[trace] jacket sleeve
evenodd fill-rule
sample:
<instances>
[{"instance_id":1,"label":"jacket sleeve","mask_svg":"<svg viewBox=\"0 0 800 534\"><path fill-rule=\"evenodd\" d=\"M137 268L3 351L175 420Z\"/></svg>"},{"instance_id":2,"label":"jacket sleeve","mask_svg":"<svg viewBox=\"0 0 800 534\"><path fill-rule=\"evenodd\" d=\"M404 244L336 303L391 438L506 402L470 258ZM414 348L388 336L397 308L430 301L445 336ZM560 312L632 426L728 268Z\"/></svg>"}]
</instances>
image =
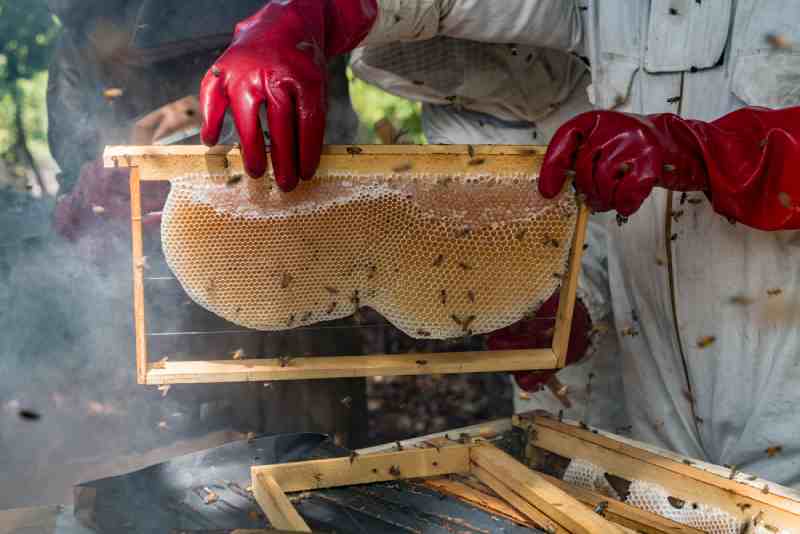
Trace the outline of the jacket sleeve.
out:
<instances>
[{"instance_id":1,"label":"jacket sleeve","mask_svg":"<svg viewBox=\"0 0 800 534\"><path fill-rule=\"evenodd\" d=\"M577 0L377 0L379 12L376 22L362 45L373 45L412 40L423 40L441 36L492 43L509 43L550 48L571 52L578 50L583 37L580 11Z\"/></svg>"},{"instance_id":2,"label":"jacket sleeve","mask_svg":"<svg viewBox=\"0 0 800 534\"><path fill-rule=\"evenodd\" d=\"M743 108L710 123L688 121L707 171L709 182L707 192L715 211L733 220L761 230L800 230L800 149L800 106L785 109Z\"/></svg>"}]
</instances>

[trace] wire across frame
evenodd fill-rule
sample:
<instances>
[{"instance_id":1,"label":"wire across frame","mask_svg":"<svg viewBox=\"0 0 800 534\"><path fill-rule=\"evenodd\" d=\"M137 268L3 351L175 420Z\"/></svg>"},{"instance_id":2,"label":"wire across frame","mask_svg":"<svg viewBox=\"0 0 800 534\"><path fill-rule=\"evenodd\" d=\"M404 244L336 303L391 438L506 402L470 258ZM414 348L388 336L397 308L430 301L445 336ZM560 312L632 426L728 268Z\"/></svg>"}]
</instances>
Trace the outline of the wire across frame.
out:
<instances>
[{"instance_id":1,"label":"wire across frame","mask_svg":"<svg viewBox=\"0 0 800 534\"><path fill-rule=\"evenodd\" d=\"M148 338L187 334L204 335L210 332L188 330L147 332L145 318L145 258L143 254L141 201L141 181L164 180L186 173L243 173L241 154L235 147L169 146L122 146L106 148L104 159L106 167L130 167L130 175L134 313L137 381L142 384L202 383L336 378L390 375L447 374L452 373L552 369L564 367L587 221L589 211L580 204L566 271L562 279L552 348L490 351L439 352L421 358L419 354L372 354L368 355L284 358L264 358L175 361L162 359L152 362L148 360ZM321 168L378 172L404 164L411 158L432 173L464 171L475 157L481 157L483 171L500 173L514 167L536 168L545 152L542 146L465 145L368 145L364 146L327 146L323 153ZM323 324L308 328L348 328ZM253 332L234 329L219 334ZM361 325L372 328L384 325Z\"/></svg>"}]
</instances>

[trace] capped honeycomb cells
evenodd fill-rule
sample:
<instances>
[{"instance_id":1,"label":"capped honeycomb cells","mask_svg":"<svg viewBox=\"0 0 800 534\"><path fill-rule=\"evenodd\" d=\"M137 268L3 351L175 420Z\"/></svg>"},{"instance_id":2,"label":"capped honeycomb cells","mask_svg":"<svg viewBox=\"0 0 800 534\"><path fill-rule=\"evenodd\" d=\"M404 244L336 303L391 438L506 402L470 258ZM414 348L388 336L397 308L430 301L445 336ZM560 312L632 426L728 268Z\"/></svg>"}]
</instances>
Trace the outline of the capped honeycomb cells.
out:
<instances>
[{"instance_id":1,"label":"capped honeycomb cells","mask_svg":"<svg viewBox=\"0 0 800 534\"><path fill-rule=\"evenodd\" d=\"M553 200L544 200L537 192L534 175L497 176L481 174L438 176L408 173L382 175L329 174L304 182L292 193L283 193L270 185L270 179L232 181L224 176L194 175L175 178L162 217L162 243L168 264L193 301L233 323L260 330L281 330L346 317L362 306L372 307L403 332L415 338L443 339L490 332L518 321L554 292L564 271L577 214L574 196L568 192Z\"/></svg>"}]
</instances>

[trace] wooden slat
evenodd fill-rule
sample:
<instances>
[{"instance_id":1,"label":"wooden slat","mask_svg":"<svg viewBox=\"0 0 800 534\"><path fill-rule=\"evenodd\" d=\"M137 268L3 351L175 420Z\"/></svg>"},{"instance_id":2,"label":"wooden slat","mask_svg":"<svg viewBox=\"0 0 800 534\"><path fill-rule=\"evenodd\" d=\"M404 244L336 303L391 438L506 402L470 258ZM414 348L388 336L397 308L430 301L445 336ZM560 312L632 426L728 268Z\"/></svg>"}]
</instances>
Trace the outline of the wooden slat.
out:
<instances>
[{"instance_id":1,"label":"wooden slat","mask_svg":"<svg viewBox=\"0 0 800 534\"><path fill-rule=\"evenodd\" d=\"M579 209L572 246L569 257L569 263L561 286L559 304L557 314L552 347L557 359L557 367L561 368L565 366L575 302L586 228L588 222L589 210L585 204L581 203Z\"/></svg>"},{"instance_id":2,"label":"wooden slat","mask_svg":"<svg viewBox=\"0 0 800 534\"><path fill-rule=\"evenodd\" d=\"M254 479L259 475L267 475L274 478L283 491L290 492L387 481L393 480L444 475L454 473L468 473L470 468L469 451L472 445L455 445L439 449L416 449L351 457L307 461L263 466L252 466L251 471Z\"/></svg>"},{"instance_id":3,"label":"wooden slat","mask_svg":"<svg viewBox=\"0 0 800 534\"><path fill-rule=\"evenodd\" d=\"M539 474L531 470L504 452L491 445L478 445L470 451L471 462L500 481L520 497L571 533L594 534L599 533L620 534L626 531L622 528L611 523L582 504L546 480Z\"/></svg>"},{"instance_id":4,"label":"wooden slat","mask_svg":"<svg viewBox=\"0 0 800 534\"><path fill-rule=\"evenodd\" d=\"M539 168L544 152L544 147L529 145L473 145L474 157L469 154L470 150L467 145L356 145L350 146L324 146L319 168L319 174L339 172L358 173L385 173L395 167L411 164L411 172L426 174L477 172L504 175L515 173L529 173ZM243 173L241 153L238 148L227 146L208 147L195 145L187 146L109 146L104 153L104 163L106 167L139 167L142 171L142 180L167 180L189 173ZM268 158L268 173L271 172L271 163Z\"/></svg>"},{"instance_id":5,"label":"wooden slat","mask_svg":"<svg viewBox=\"0 0 800 534\"><path fill-rule=\"evenodd\" d=\"M681 524L619 501L570 484L560 479L541 473L545 479L593 509L602 502L608 503L605 514L606 518L613 522L645 534L703 534L703 531Z\"/></svg>"},{"instance_id":6,"label":"wooden slat","mask_svg":"<svg viewBox=\"0 0 800 534\"><path fill-rule=\"evenodd\" d=\"M485 484L497 494L527 518L534 522L537 526L555 534L569 534L569 531L554 521L530 503L518 495L507 485L502 481L484 469L476 465L472 465L472 472L481 482Z\"/></svg>"},{"instance_id":7,"label":"wooden slat","mask_svg":"<svg viewBox=\"0 0 800 534\"><path fill-rule=\"evenodd\" d=\"M491 514L500 516L522 525L536 528L539 524L519 512L505 500L488 493L489 490L483 491L463 481L455 480L450 477L438 477L423 480L423 485L443 494L449 495L479 508ZM483 486L477 480L473 484Z\"/></svg>"},{"instance_id":8,"label":"wooden slat","mask_svg":"<svg viewBox=\"0 0 800 534\"><path fill-rule=\"evenodd\" d=\"M800 503L782 496L769 493L739 482L722 477L643 449L619 442L598 434L544 417L535 417L535 431L530 433L531 444L564 457L581 459L594 463L612 474L631 480L644 480L663 486L672 496L690 502L698 502L717 507L742 520L748 520L761 512L763 522L776 527L787 528L800 524Z\"/></svg>"},{"instance_id":9,"label":"wooden slat","mask_svg":"<svg viewBox=\"0 0 800 534\"><path fill-rule=\"evenodd\" d=\"M282 367L279 359L216 360L206 361L168 361L149 366L145 383L151 385L190 383L264 381L404 375L441 374L543 369L552 369L555 364L555 357L551 349L531 349L527 350L462 352L429 354L412 354L294 358Z\"/></svg>"},{"instance_id":10,"label":"wooden slat","mask_svg":"<svg viewBox=\"0 0 800 534\"><path fill-rule=\"evenodd\" d=\"M416 446L429 446L430 443L438 443L439 438L459 438L465 435L471 438L477 438L482 437L487 438L512 430L512 422L510 418L504 418L491 421L487 421L473 425L466 426L404 440L392 443L387 443L360 449L358 449L358 454L370 454L378 452L386 452L397 450L397 443L398 443L404 448L408 448Z\"/></svg>"},{"instance_id":11,"label":"wooden slat","mask_svg":"<svg viewBox=\"0 0 800 534\"><path fill-rule=\"evenodd\" d=\"M253 485L254 497L267 516L272 526L278 529L301 532L311 532L311 530L288 499L273 477L263 474L253 476Z\"/></svg>"},{"instance_id":12,"label":"wooden slat","mask_svg":"<svg viewBox=\"0 0 800 534\"><path fill-rule=\"evenodd\" d=\"M145 326L144 283L143 278L145 263L143 255L142 224L140 185L140 170L134 167L130 172L129 184L130 189L132 252L133 286L133 305L135 336L136 374L138 383L143 385L146 381L147 363L147 348Z\"/></svg>"}]
</instances>

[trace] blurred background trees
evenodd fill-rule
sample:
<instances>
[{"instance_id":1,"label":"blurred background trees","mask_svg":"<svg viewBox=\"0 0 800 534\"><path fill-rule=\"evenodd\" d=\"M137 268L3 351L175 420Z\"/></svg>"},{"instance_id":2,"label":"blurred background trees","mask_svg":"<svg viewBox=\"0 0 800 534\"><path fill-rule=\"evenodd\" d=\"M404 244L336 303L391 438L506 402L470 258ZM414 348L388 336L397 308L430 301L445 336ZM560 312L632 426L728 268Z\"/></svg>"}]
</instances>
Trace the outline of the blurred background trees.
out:
<instances>
[{"instance_id":1,"label":"blurred background trees","mask_svg":"<svg viewBox=\"0 0 800 534\"><path fill-rule=\"evenodd\" d=\"M45 0L0 0L0 176L0 181L12 185L25 187L32 174L39 187L43 186L39 162L47 156L47 130L45 104L46 74L51 48L58 32L59 22L49 14Z\"/></svg>"}]
</instances>

